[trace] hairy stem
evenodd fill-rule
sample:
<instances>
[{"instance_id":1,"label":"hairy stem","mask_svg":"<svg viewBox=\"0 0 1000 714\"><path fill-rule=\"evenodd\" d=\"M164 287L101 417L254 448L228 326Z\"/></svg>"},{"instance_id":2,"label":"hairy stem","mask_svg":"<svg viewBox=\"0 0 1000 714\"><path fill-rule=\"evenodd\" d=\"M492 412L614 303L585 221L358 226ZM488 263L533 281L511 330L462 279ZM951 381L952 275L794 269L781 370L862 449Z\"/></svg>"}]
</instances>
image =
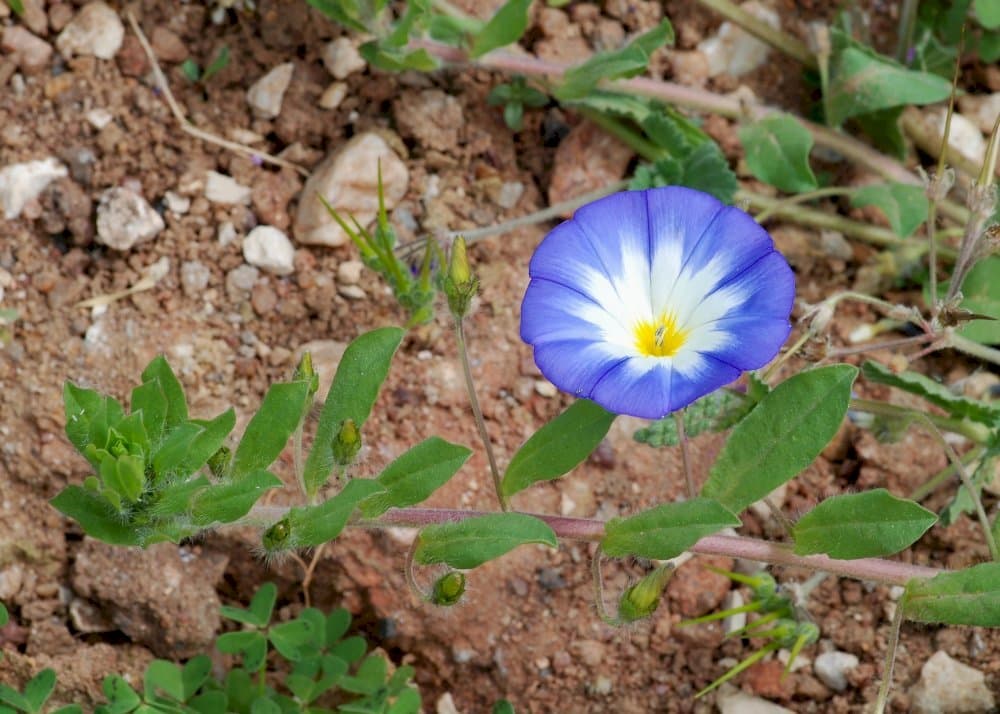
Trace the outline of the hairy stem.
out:
<instances>
[{"instance_id":1,"label":"hairy stem","mask_svg":"<svg viewBox=\"0 0 1000 714\"><path fill-rule=\"evenodd\" d=\"M887 650L883 677L879 690L874 710L875 714L881 714L885 713L892 681L895 659L899 641L901 627L903 619L903 608L902 603L896 603Z\"/></svg>"},{"instance_id":2,"label":"hairy stem","mask_svg":"<svg viewBox=\"0 0 1000 714\"><path fill-rule=\"evenodd\" d=\"M614 627L618 626L622 623L620 619L611 615L606 606L601 565L602 551L598 547L592 556L591 565L591 571L593 580L595 596L595 605L599 618L607 624Z\"/></svg>"},{"instance_id":3,"label":"hairy stem","mask_svg":"<svg viewBox=\"0 0 1000 714\"><path fill-rule=\"evenodd\" d=\"M689 451L689 445L684 424L684 409L673 412L673 416L678 434L678 438L680 445L688 499L696 498L697 494L693 478L692 469Z\"/></svg>"},{"instance_id":4,"label":"hairy stem","mask_svg":"<svg viewBox=\"0 0 1000 714\"><path fill-rule=\"evenodd\" d=\"M502 492L501 485L501 477L494 454L491 442L476 392L467 349L463 323L462 319L458 318L455 322L456 337L460 359L462 364L465 382L478 432L485 449L497 497L503 511L509 510L509 505Z\"/></svg>"},{"instance_id":5,"label":"hairy stem","mask_svg":"<svg viewBox=\"0 0 1000 714\"><path fill-rule=\"evenodd\" d=\"M780 213L789 207L825 197L844 195L850 195L856 192L857 189L845 187L833 186L803 193L780 200L767 209L760 212L754 218L760 224L764 224L774 213Z\"/></svg>"},{"instance_id":6,"label":"hairy stem","mask_svg":"<svg viewBox=\"0 0 1000 714\"><path fill-rule=\"evenodd\" d=\"M1000 350L982 344L969 339L952 330L945 338L948 346L967 354L992 363L996 365L1000 365Z\"/></svg>"},{"instance_id":7,"label":"hairy stem","mask_svg":"<svg viewBox=\"0 0 1000 714\"><path fill-rule=\"evenodd\" d=\"M949 462L948 466L911 492L908 498L917 502L921 501L932 493L939 487L950 479L956 472L955 465ZM986 450L986 446L978 446L971 449L961 456L961 462L966 465L971 463L983 455Z\"/></svg>"},{"instance_id":8,"label":"hairy stem","mask_svg":"<svg viewBox=\"0 0 1000 714\"><path fill-rule=\"evenodd\" d=\"M964 436L974 442L980 444L987 443L992 437L992 432L984 425L966 420L932 414L927 414L902 406L880 401L856 398L850 400L849 409L877 415L898 418L915 418L919 415L926 418L926 422L937 428Z\"/></svg>"}]
</instances>

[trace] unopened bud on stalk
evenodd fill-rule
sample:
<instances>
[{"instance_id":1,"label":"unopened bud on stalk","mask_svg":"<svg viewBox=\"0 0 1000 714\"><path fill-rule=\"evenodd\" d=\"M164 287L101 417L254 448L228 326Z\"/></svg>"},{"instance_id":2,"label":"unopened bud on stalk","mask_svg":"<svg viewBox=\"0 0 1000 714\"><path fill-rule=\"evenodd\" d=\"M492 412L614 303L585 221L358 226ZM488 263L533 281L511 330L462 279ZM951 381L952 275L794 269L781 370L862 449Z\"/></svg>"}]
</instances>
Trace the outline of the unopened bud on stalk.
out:
<instances>
[{"instance_id":1,"label":"unopened bud on stalk","mask_svg":"<svg viewBox=\"0 0 1000 714\"><path fill-rule=\"evenodd\" d=\"M457 604L461 599L464 594L466 585L466 579L463 573L456 571L450 571L434 582L431 598L432 603L436 605L447 607Z\"/></svg>"},{"instance_id":2,"label":"unopened bud on stalk","mask_svg":"<svg viewBox=\"0 0 1000 714\"><path fill-rule=\"evenodd\" d=\"M466 244L464 238L458 236L452 244L448 273L444 281L444 289L452 315L457 319L463 318L468 312L471 301L478 289L478 280L472 275L468 260Z\"/></svg>"},{"instance_id":3,"label":"unopened bud on stalk","mask_svg":"<svg viewBox=\"0 0 1000 714\"><path fill-rule=\"evenodd\" d=\"M207 463L213 476L220 478L224 475L228 468L232 459L232 450L225 446L222 446L210 457Z\"/></svg>"},{"instance_id":4,"label":"unopened bud on stalk","mask_svg":"<svg viewBox=\"0 0 1000 714\"><path fill-rule=\"evenodd\" d=\"M332 443L332 448L334 461L337 465L346 466L352 464L361 447L362 442L360 433L353 419L346 419L342 423Z\"/></svg>"},{"instance_id":5,"label":"unopened bud on stalk","mask_svg":"<svg viewBox=\"0 0 1000 714\"><path fill-rule=\"evenodd\" d=\"M262 539L262 543L265 549L270 551L283 549L291 533L291 527L287 518L283 518L272 525L263 533Z\"/></svg>"},{"instance_id":6,"label":"unopened bud on stalk","mask_svg":"<svg viewBox=\"0 0 1000 714\"><path fill-rule=\"evenodd\" d=\"M637 583L626 590L619 601L619 618L624 623L630 623L651 616L658 607L663 592L673 573L673 564L666 564L658 568L644 577Z\"/></svg>"},{"instance_id":7,"label":"unopened bud on stalk","mask_svg":"<svg viewBox=\"0 0 1000 714\"><path fill-rule=\"evenodd\" d=\"M292 380L296 382L305 381L309 381L309 395L312 396L317 392L319 383L318 376L314 371L311 353L305 350L302 355L298 364L293 373Z\"/></svg>"}]
</instances>

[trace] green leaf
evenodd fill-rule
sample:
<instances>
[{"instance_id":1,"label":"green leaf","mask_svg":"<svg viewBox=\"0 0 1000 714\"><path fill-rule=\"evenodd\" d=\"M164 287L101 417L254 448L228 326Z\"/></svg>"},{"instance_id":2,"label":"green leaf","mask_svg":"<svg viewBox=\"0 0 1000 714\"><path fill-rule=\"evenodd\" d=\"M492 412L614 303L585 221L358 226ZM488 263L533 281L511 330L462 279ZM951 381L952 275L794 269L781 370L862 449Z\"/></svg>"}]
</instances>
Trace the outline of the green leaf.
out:
<instances>
[{"instance_id":1,"label":"green leaf","mask_svg":"<svg viewBox=\"0 0 1000 714\"><path fill-rule=\"evenodd\" d=\"M102 685L103 692L108 701L107 714L125 714L134 710L142 701L139 695L123 677L113 674L104 678Z\"/></svg>"},{"instance_id":2,"label":"green leaf","mask_svg":"<svg viewBox=\"0 0 1000 714\"><path fill-rule=\"evenodd\" d=\"M180 69L185 78L192 82L197 82L201 76L201 71L197 62L190 57L181 62Z\"/></svg>"},{"instance_id":3,"label":"green leaf","mask_svg":"<svg viewBox=\"0 0 1000 714\"><path fill-rule=\"evenodd\" d=\"M24 7L22 0L5 0L12 11L19 17L23 17L25 12Z\"/></svg>"},{"instance_id":4,"label":"green leaf","mask_svg":"<svg viewBox=\"0 0 1000 714\"><path fill-rule=\"evenodd\" d=\"M712 468L709 478L702 490L702 495L716 500L734 513L738 513L792 478L813 461L836 433L847 411L851 388L858 371L854 366L839 364L815 369L795 375L767 394L748 416L735 427Z\"/></svg>"},{"instance_id":5,"label":"green leaf","mask_svg":"<svg viewBox=\"0 0 1000 714\"><path fill-rule=\"evenodd\" d=\"M277 596L277 588L274 583L266 582L260 586L254 595L248 609L229 606L223 606L219 611L224 618L230 619L259 628L263 628L267 626L270 620Z\"/></svg>"},{"instance_id":6,"label":"green leaf","mask_svg":"<svg viewBox=\"0 0 1000 714\"><path fill-rule=\"evenodd\" d=\"M215 643L216 648L222 653L231 654L238 654L243 652L265 640L265 636L260 632L252 630L243 630L224 633L218 636Z\"/></svg>"},{"instance_id":7,"label":"green leaf","mask_svg":"<svg viewBox=\"0 0 1000 714\"><path fill-rule=\"evenodd\" d=\"M205 69L200 78L203 83L207 83L212 77L224 69L228 64L230 60L230 52L228 46L223 45L218 51L214 58Z\"/></svg>"},{"instance_id":8,"label":"green leaf","mask_svg":"<svg viewBox=\"0 0 1000 714\"><path fill-rule=\"evenodd\" d=\"M0 627L5 626L9 621L9 613L4 604L0 601Z\"/></svg>"},{"instance_id":9,"label":"green leaf","mask_svg":"<svg viewBox=\"0 0 1000 714\"><path fill-rule=\"evenodd\" d=\"M711 393L684 408L683 414L685 434L689 439L706 432L716 433L730 428L746 415L756 403L753 399L726 389L721 389ZM633 436L636 441L657 448L676 446L680 443L675 420L672 416L654 421L647 426L636 431Z\"/></svg>"},{"instance_id":10,"label":"green leaf","mask_svg":"<svg viewBox=\"0 0 1000 714\"><path fill-rule=\"evenodd\" d=\"M157 380L166 400L166 411L164 419L164 430L168 432L188 420L187 402L181 385L164 357L158 356L151 361L141 374L143 383Z\"/></svg>"},{"instance_id":11,"label":"green leaf","mask_svg":"<svg viewBox=\"0 0 1000 714\"><path fill-rule=\"evenodd\" d=\"M64 402L66 421L66 434L70 441L91 463L95 468L99 466L99 459L93 458L92 453L87 447L91 444L98 449L107 448L109 429L117 424L124 416L124 411L120 404L112 397L101 395L93 390L79 388L68 381L64 386Z\"/></svg>"},{"instance_id":12,"label":"green leaf","mask_svg":"<svg viewBox=\"0 0 1000 714\"><path fill-rule=\"evenodd\" d=\"M443 485L460 469L472 452L466 447L450 443L437 437L431 437L410 449L394 461L375 479L385 490L366 499L360 503L361 514L366 518L373 518L393 507L403 507L418 504L426 499L438 488Z\"/></svg>"},{"instance_id":13,"label":"green leaf","mask_svg":"<svg viewBox=\"0 0 1000 714\"><path fill-rule=\"evenodd\" d=\"M350 626L352 618L349 612L345 608L340 608L329 613L326 626L325 639L328 648L341 639L347 632Z\"/></svg>"},{"instance_id":14,"label":"green leaf","mask_svg":"<svg viewBox=\"0 0 1000 714\"><path fill-rule=\"evenodd\" d=\"M367 650L367 643L365 639L359 636L354 636L346 638L330 647L330 654L335 656L346 662L351 663L359 661Z\"/></svg>"},{"instance_id":15,"label":"green leaf","mask_svg":"<svg viewBox=\"0 0 1000 714\"><path fill-rule=\"evenodd\" d=\"M573 100L586 96L600 81L631 77L641 73L647 68L652 53L664 44L672 44L674 40L674 32L669 20L665 19L656 27L640 36L624 47L618 50L598 53L580 65L572 68L565 73L563 83L556 88L555 95L561 100Z\"/></svg>"},{"instance_id":16,"label":"green leaf","mask_svg":"<svg viewBox=\"0 0 1000 714\"><path fill-rule=\"evenodd\" d=\"M386 683L387 664L381 656L373 654L365 658L354 677L344 677L339 685L346 691L359 694L374 694Z\"/></svg>"},{"instance_id":17,"label":"green leaf","mask_svg":"<svg viewBox=\"0 0 1000 714\"><path fill-rule=\"evenodd\" d=\"M537 482L556 479L569 472L586 459L606 435L616 416L589 400L581 399L571 404L565 411L541 428L526 441L512 458L506 470L501 487L504 496L509 497Z\"/></svg>"},{"instance_id":18,"label":"green leaf","mask_svg":"<svg viewBox=\"0 0 1000 714\"><path fill-rule=\"evenodd\" d=\"M908 149L899 120L904 107L894 107L888 109L872 112L855 117L854 120L865 135L869 137L874 145L884 152L902 161L906 156Z\"/></svg>"},{"instance_id":19,"label":"green leaf","mask_svg":"<svg viewBox=\"0 0 1000 714\"><path fill-rule=\"evenodd\" d=\"M852 559L885 556L901 551L919 539L937 520L936 515L913 501L897 498L882 488L860 493L837 496L826 499L799 520L793 528L794 552L799 555L822 553L836 559Z\"/></svg>"},{"instance_id":20,"label":"green leaf","mask_svg":"<svg viewBox=\"0 0 1000 714\"><path fill-rule=\"evenodd\" d=\"M359 33L367 33L368 29L362 21L358 18L357 13L358 9L355 2L344 2L344 0L306 0L307 4L317 10L333 22Z\"/></svg>"},{"instance_id":21,"label":"green leaf","mask_svg":"<svg viewBox=\"0 0 1000 714\"><path fill-rule=\"evenodd\" d=\"M928 200L923 187L898 183L868 185L855 191L851 199L851 206L856 207L875 206L881 210L888 220L893 231L902 238L909 237L928 217Z\"/></svg>"},{"instance_id":22,"label":"green leaf","mask_svg":"<svg viewBox=\"0 0 1000 714\"><path fill-rule=\"evenodd\" d=\"M258 411L251 419L233 456L231 476L233 480L237 480L252 472L267 468L279 457L288 440L298 427L310 403L310 384L307 379L288 383L277 383L270 386Z\"/></svg>"},{"instance_id":23,"label":"green leaf","mask_svg":"<svg viewBox=\"0 0 1000 714\"><path fill-rule=\"evenodd\" d=\"M990 627L1000 627L1000 563L983 563L955 572L944 573L928 580L913 579L907 585L901 604L905 618L919 622Z\"/></svg>"},{"instance_id":24,"label":"green leaf","mask_svg":"<svg viewBox=\"0 0 1000 714\"><path fill-rule=\"evenodd\" d=\"M268 635L270 642L280 654L288 660L293 662L298 661L310 653L315 654L318 650L316 639L319 634L315 631L309 620L297 619L291 621L278 624L269 628Z\"/></svg>"},{"instance_id":25,"label":"green leaf","mask_svg":"<svg viewBox=\"0 0 1000 714\"><path fill-rule=\"evenodd\" d=\"M146 701L152 700L157 694L164 694L176 701L183 702L185 697L183 678L180 667L172 662L160 659L156 659L149 663L146 669L144 677L144 689Z\"/></svg>"},{"instance_id":26,"label":"green leaf","mask_svg":"<svg viewBox=\"0 0 1000 714\"><path fill-rule=\"evenodd\" d=\"M518 41L526 29L528 22L528 9L532 0L508 0L492 17L474 39L470 52L470 57L477 58L493 50Z\"/></svg>"},{"instance_id":27,"label":"green leaf","mask_svg":"<svg viewBox=\"0 0 1000 714\"><path fill-rule=\"evenodd\" d=\"M542 520L525 514L508 512L484 515L466 519L459 522L428 526L420 532L414 556L415 563L426 564L443 563L458 569L470 569L503 555L521 544L538 543L557 548L557 541L554 531Z\"/></svg>"},{"instance_id":28,"label":"green leaf","mask_svg":"<svg viewBox=\"0 0 1000 714\"><path fill-rule=\"evenodd\" d=\"M318 505L290 509L285 519L289 530L289 536L281 545L281 550L305 547L317 546L335 539L346 525L348 520L361 501L383 490L382 486L377 481L369 479L354 479L349 481L342 491L332 498Z\"/></svg>"},{"instance_id":29,"label":"green leaf","mask_svg":"<svg viewBox=\"0 0 1000 714\"><path fill-rule=\"evenodd\" d=\"M192 503L192 519L195 525L202 527L215 523L231 523L245 516L266 491L283 485L282 481L270 472L263 470L256 470L247 475L238 482L213 485L197 494Z\"/></svg>"},{"instance_id":30,"label":"green leaf","mask_svg":"<svg viewBox=\"0 0 1000 714\"><path fill-rule=\"evenodd\" d=\"M515 714L515 710L512 704L506 700L500 700L493 705L492 714Z\"/></svg>"},{"instance_id":31,"label":"green leaf","mask_svg":"<svg viewBox=\"0 0 1000 714\"><path fill-rule=\"evenodd\" d=\"M958 330L959 334L969 339L985 344L1000 344L1000 282L997 278L1000 273L1000 256L994 255L981 260L974 265L962 285L962 293L964 297L961 307L974 313L991 316L997 320L973 320ZM941 286L942 293L947 290L947 283Z\"/></svg>"},{"instance_id":32,"label":"green leaf","mask_svg":"<svg viewBox=\"0 0 1000 714\"><path fill-rule=\"evenodd\" d=\"M25 684L23 694L25 699L31 704L32 710L40 712L54 689L56 682L56 674L54 670L50 668L46 668L41 671Z\"/></svg>"},{"instance_id":33,"label":"green leaf","mask_svg":"<svg viewBox=\"0 0 1000 714\"><path fill-rule=\"evenodd\" d=\"M284 714L278 704L268 698L262 696L255 699L253 701L250 708L250 714Z\"/></svg>"},{"instance_id":34,"label":"green leaf","mask_svg":"<svg viewBox=\"0 0 1000 714\"><path fill-rule=\"evenodd\" d=\"M764 118L739 130L739 139L745 150L748 167L755 177L788 193L797 193L815 190L819 184L809 164L809 156L813 143L812 134L796 119L787 113Z\"/></svg>"},{"instance_id":35,"label":"green leaf","mask_svg":"<svg viewBox=\"0 0 1000 714\"><path fill-rule=\"evenodd\" d=\"M181 478L191 475L203 466L208 460L223 444L235 425L235 411L231 408L212 420L194 420L177 427L167 438L153 457L153 469L159 477L169 476Z\"/></svg>"},{"instance_id":36,"label":"green leaf","mask_svg":"<svg viewBox=\"0 0 1000 714\"><path fill-rule=\"evenodd\" d=\"M414 70L422 72L429 72L438 68L439 61L424 48L409 51L374 41L369 41L359 46L359 51L363 58L373 67L390 72L401 72L409 70Z\"/></svg>"},{"instance_id":37,"label":"green leaf","mask_svg":"<svg viewBox=\"0 0 1000 714\"><path fill-rule=\"evenodd\" d=\"M185 701L189 700L209 678L212 670L212 659L207 655L202 654L194 657L187 662L182 668L183 700Z\"/></svg>"},{"instance_id":38,"label":"green leaf","mask_svg":"<svg viewBox=\"0 0 1000 714\"><path fill-rule=\"evenodd\" d=\"M971 419L989 426L996 425L1000 420L1000 406L956 394L943 385L922 374L908 371L897 374L882 364L872 361L866 361L862 366L862 375L869 381L894 387L922 397L957 417Z\"/></svg>"},{"instance_id":39,"label":"green leaf","mask_svg":"<svg viewBox=\"0 0 1000 714\"><path fill-rule=\"evenodd\" d=\"M199 714L219 714L222 712L237 711L235 708L229 709L229 700L225 692L218 690L210 690L192 698L186 703L189 707Z\"/></svg>"},{"instance_id":40,"label":"green leaf","mask_svg":"<svg viewBox=\"0 0 1000 714\"><path fill-rule=\"evenodd\" d=\"M141 416L142 424L152 449L156 450L161 442L164 435L168 405L166 395L158 379L152 379L134 388L131 394L130 408L133 415L137 414Z\"/></svg>"},{"instance_id":41,"label":"green leaf","mask_svg":"<svg viewBox=\"0 0 1000 714\"><path fill-rule=\"evenodd\" d=\"M717 144L711 141L701 143L682 158L671 157L659 160L650 165L639 166L629 187L634 190L667 185L681 185L701 190L714 196L724 203L731 204L739 187L737 179Z\"/></svg>"},{"instance_id":42,"label":"green leaf","mask_svg":"<svg viewBox=\"0 0 1000 714\"><path fill-rule=\"evenodd\" d=\"M831 28L831 34L835 49L831 63L831 76L826 105L829 112L828 123L837 127L849 118L888 108L912 104L921 105L940 101L948 97L951 89L949 81L937 75L907 69L891 60L853 42L836 28Z\"/></svg>"},{"instance_id":43,"label":"green leaf","mask_svg":"<svg viewBox=\"0 0 1000 714\"><path fill-rule=\"evenodd\" d=\"M989 30L1000 28L1000 4L993 0L974 0L973 5L978 22L985 28Z\"/></svg>"},{"instance_id":44,"label":"green leaf","mask_svg":"<svg viewBox=\"0 0 1000 714\"><path fill-rule=\"evenodd\" d=\"M737 527L741 525L740 519L717 502L707 498L696 498L686 502L667 503L626 518L615 518L607 522L601 548L607 555L614 557L634 556L652 559L670 559L682 553L704 536L710 535L728 527Z\"/></svg>"},{"instance_id":45,"label":"green leaf","mask_svg":"<svg viewBox=\"0 0 1000 714\"><path fill-rule=\"evenodd\" d=\"M0 702L5 703L13 707L17 710L33 714L33 709L30 702L23 695L7 685L0 684Z\"/></svg>"},{"instance_id":46,"label":"green leaf","mask_svg":"<svg viewBox=\"0 0 1000 714\"><path fill-rule=\"evenodd\" d=\"M70 485L54 497L51 502L54 507L65 515L77 521L88 535L109 544L128 546L143 545L143 539L136 529L123 521L119 512L97 493L79 486Z\"/></svg>"},{"instance_id":47,"label":"green leaf","mask_svg":"<svg viewBox=\"0 0 1000 714\"><path fill-rule=\"evenodd\" d=\"M404 335L404 331L399 328L392 327L377 329L359 336L347 348L339 365L320 415L313 446L307 458L304 470L304 481L308 495L313 496L327 480L334 466L334 460L331 445L340 426L346 419L352 419L359 430L368 418L382 384L387 376L392 358Z\"/></svg>"}]
</instances>

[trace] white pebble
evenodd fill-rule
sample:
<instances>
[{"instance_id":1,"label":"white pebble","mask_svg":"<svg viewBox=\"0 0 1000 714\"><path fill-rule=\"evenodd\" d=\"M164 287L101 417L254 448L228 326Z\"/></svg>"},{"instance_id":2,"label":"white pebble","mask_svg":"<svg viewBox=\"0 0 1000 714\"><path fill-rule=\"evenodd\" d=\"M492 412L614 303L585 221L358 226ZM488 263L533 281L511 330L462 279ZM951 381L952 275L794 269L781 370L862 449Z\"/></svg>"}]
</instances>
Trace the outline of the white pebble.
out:
<instances>
[{"instance_id":1,"label":"white pebble","mask_svg":"<svg viewBox=\"0 0 1000 714\"><path fill-rule=\"evenodd\" d=\"M556 396L558 392L557 388L551 383L546 380L539 379L535 381L534 386L535 390L541 397L552 398Z\"/></svg>"},{"instance_id":2,"label":"white pebble","mask_svg":"<svg viewBox=\"0 0 1000 714\"><path fill-rule=\"evenodd\" d=\"M226 204L238 204L249 205L251 201L252 189L239 183L231 177L214 171L208 171L206 175L205 190L205 197L213 203Z\"/></svg>"},{"instance_id":3,"label":"white pebble","mask_svg":"<svg viewBox=\"0 0 1000 714\"><path fill-rule=\"evenodd\" d=\"M284 95L291 81L294 70L294 63L288 62L275 67L253 84L247 92L247 101L258 117L266 119L273 119L280 114Z\"/></svg>"},{"instance_id":4,"label":"white pebble","mask_svg":"<svg viewBox=\"0 0 1000 714\"><path fill-rule=\"evenodd\" d=\"M294 261L295 249L291 242L284 232L272 226L262 225L253 229L245 238L243 244L243 252L245 260L250 264L268 272L278 275L287 275L294 272Z\"/></svg>"},{"instance_id":5,"label":"white pebble","mask_svg":"<svg viewBox=\"0 0 1000 714\"><path fill-rule=\"evenodd\" d=\"M356 285L360 280L364 266L362 262L357 260L348 260L339 264L337 270L337 282L343 285Z\"/></svg>"},{"instance_id":6,"label":"white pebble","mask_svg":"<svg viewBox=\"0 0 1000 714\"><path fill-rule=\"evenodd\" d=\"M813 666L816 676L830 689L837 692L843 692L848 686L847 673L859 665L859 660L857 656L849 653L838 651L824 652L817 656Z\"/></svg>"},{"instance_id":7,"label":"white pebble","mask_svg":"<svg viewBox=\"0 0 1000 714\"><path fill-rule=\"evenodd\" d=\"M68 175L67 168L52 156L42 160L9 165L0 170L0 202L7 220L17 219L27 203L38 197L51 181Z\"/></svg>"},{"instance_id":8,"label":"white pebble","mask_svg":"<svg viewBox=\"0 0 1000 714\"><path fill-rule=\"evenodd\" d=\"M137 244L151 240L165 228L163 219L142 196L124 187L112 187L102 194L97 210L96 230L96 241L116 250L127 251Z\"/></svg>"},{"instance_id":9,"label":"white pebble","mask_svg":"<svg viewBox=\"0 0 1000 714\"><path fill-rule=\"evenodd\" d=\"M199 261L187 261L182 264L180 274L182 287L186 295L190 297L197 297L204 291L208 284L211 274L209 268Z\"/></svg>"},{"instance_id":10,"label":"white pebble","mask_svg":"<svg viewBox=\"0 0 1000 714\"><path fill-rule=\"evenodd\" d=\"M337 81L328 86L318 101L318 105L322 108L330 110L334 109L339 106L346 96L348 87L346 83L341 81Z\"/></svg>"},{"instance_id":11,"label":"white pebble","mask_svg":"<svg viewBox=\"0 0 1000 714\"><path fill-rule=\"evenodd\" d=\"M770 50L769 46L737 25L727 21L722 23L716 35L699 42L697 49L703 53L708 63L709 75L713 77L725 73L737 77L747 74L765 63ZM776 29L780 29L780 19L776 11L752 0L741 5L742 9Z\"/></svg>"},{"instance_id":12,"label":"white pebble","mask_svg":"<svg viewBox=\"0 0 1000 714\"><path fill-rule=\"evenodd\" d=\"M346 37L340 37L328 43L322 50L322 60L327 69L335 79L342 80L353 73L363 70L367 64L352 41Z\"/></svg>"},{"instance_id":13,"label":"white pebble","mask_svg":"<svg viewBox=\"0 0 1000 714\"><path fill-rule=\"evenodd\" d=\"M124 38L124 26L117 13L105 3L98 0L83 7L58 36L55 43L57 48L64 58L70 58L75 55L91 55L101 59L112 59L120 49Z\"/></svg>"}]
</instances>

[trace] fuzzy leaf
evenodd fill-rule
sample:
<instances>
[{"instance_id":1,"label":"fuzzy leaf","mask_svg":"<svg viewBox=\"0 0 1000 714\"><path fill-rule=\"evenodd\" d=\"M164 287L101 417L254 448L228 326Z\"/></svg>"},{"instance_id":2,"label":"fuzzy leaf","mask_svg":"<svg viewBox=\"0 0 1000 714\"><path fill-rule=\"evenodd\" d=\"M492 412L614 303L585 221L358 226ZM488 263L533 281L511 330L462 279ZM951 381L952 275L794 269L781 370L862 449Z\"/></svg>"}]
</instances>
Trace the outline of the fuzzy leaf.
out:
<instances>
[{"instance_id":1,"label":"fuzzy leaf","mask_svg":"<svg viewBox=\"0 0 1000 714\"><path fill-rule=\"evenodd\" d=\"M601 542L601 549L608 555L614 557L632 556L663 560L675 557L691 546L704 536L710 535L728 527L737 527L741 525L740 519L717 502L707 498L696 498L686 502L667 503L626 518L614 518L605 525L605 536Z\"/></svg>"},{"instance_id":2,"label":"fuzzy leaf","mask_svg":"<svg viewBox=\"0 0 1000 714\"><path fill-rule=\"evenodd\" d=\"M739 130L739 139L745 150L747 164L753 174L759 179L789 193L799 193L813 190L819 185L809 163L809 156L813 143L812 134L795 118L786 114L767 117Z\"/></svg>"},{"instance_id":3,"label":"fuzzy leaf","mask_svg":"<svg viewBox=\"0 0 1000 714\"><path fill-rule=\"evenodd\" d=\"M377 481L369 479L351 479L340 493L319 505L295 508L291 509L286 516L289 534L281 549L317 546L334 539L339 535L357 506L361 501L383 490L382 486Z\"/></svg>"},{"instance_id":4,"label":"fuzzy leaf","mask_svg":"<svg viewBox=\"0 0 1000 714\"><path fill-rule=\"evenodd\" d=\"M924 375L914 372L903 372L898 374L881 364L873 361L866 361L862 366L862 375L869 381L894 387L922 397L933 404L944 409L954 416L971 419L989 426L996 425L1000 420L1000 406L955 394L945 386Z\"/></svg>"},{"instance_id":5,"label":"fuzzy leaf","mask_svg":"<svg viewBox=\"0 0 1000 714\"><path fill-rule=\"evenodd\" d=\"M1000 563L983 563L959 571L944 573L928 580L913 579L907 584L906 592L901 601L904 617L918 622L991 627L1000 627Z\"/></svg>"},{"instance_id":6,"label":"fuzzy leaf","mask_svg":"<svg viewBox=\"0 0 1000 714\"><path fill-rule=\"evenodd\" d=\"M855 207L876 206L886 216L894 233L904 238L909 237L928 217L928 201L924 189L920 186L897 183L887 184L875 184L859 188L851 197L851 205Z\"/></svg>"},{"instance_id":7,"label":"fuzzy leaf","mask_svg":"<svg viewBox=\"0 0 1000 714\"><path fill-rule=\"evenodd\" d=\"M192 506L192 519L195 525L204 527L214 523L232 523L245 516L266 491L283 485L282 481L270 472L262 469L251 472L237 482L216 484L203 490L194 498Z\"/></svg>"},{"instance_id":8,"label":"fuzzy leaf","mask_svg":"<svg viewBox=\"0 0 1000 714\"><path fill-rule=\"evenodd\" d=\"M517 42L526 29L528 22L528 10L531 0L508 0L492 17L474 39L470 52L471 58L477 58L495 49Z\"/></svg>"},{"instance_id":9,"label":"fuzzy leaf","mask_svg":"<svg viewBox=\"0 0 1000 714\"><path fill-rule=\"evenodd\" d=\"M410 449L394 461L374 479L386 490L365 499L359 506L364 517L373 518L393 507L405 507L423 502L438 488L443 485L460 469L472 452L466 447L450 443L438 437L431 437Z\"/></svg>"},{"instance_id":10,"label":"fuzzy leaf","mask_svg":"<svg viewBox=\"0 0 1000 714\"><path fill-rule=\"evenodd\" d=\"M238 480L250 473L269 467L280 455L288 441L299 425L310 402L310 384L308 380L271 384L259 409L250 421L233 457L231 474L232 480Z\"/></svg>"},{"instance_id":11,"label":"fuzzy leaf","mask_svg":"<svg viewBox=\"0 0 1000 714\"><path fill-rule=\"evenodd\" d=\"M121 514L104 498L95 492L79 486L71 485L64 489L51 500L52 505L63 514L77 521L88 535L109 544L129 546L142 545L144 541L135 530L122 520Z\"/></svg>"},{"instance_id":12,"label":"fuzzy leaf","mask_svg":"<svg viewBox=\"0 0 1000 714\"><path fill-rule=\"evenodd\" d=\"M414 556L415 562L426 565L440 563L461 569L471 569L505 554L519 545L537 543L557 548L557 541L554 531L543 521L527 514L507 512L473 517L459 522L428 526L420 532Z\"/></svg>"}]
</instances>

